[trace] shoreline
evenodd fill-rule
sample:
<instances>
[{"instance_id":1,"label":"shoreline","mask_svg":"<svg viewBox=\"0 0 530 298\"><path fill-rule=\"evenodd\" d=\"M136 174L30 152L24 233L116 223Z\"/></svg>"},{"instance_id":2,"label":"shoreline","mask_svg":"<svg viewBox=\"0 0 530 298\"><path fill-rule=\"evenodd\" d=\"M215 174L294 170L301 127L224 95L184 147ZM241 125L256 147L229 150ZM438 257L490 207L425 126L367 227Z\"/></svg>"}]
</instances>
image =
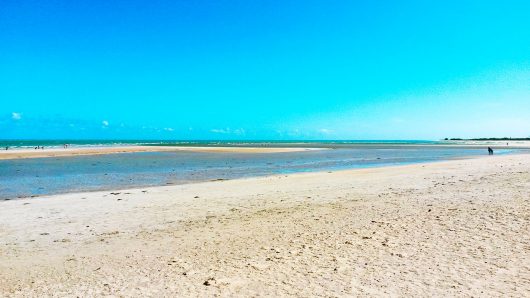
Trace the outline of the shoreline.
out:
<instances>
[{"instance_id":1,"label":"shoreline","mask_svg":"<svg viewBox=\"0 0 530 298\"><path fill-rule=\"evenodd\" d=\"M279 175L181 185L58 195L2 202L0 216L0 292L5 296L89 296L108 295L127 296L171 294L186 296L251 296L260 293L273 296L418 295L507 295L524 296L530 293L530 237L529 154L508 155L374 168Z\"/></svg>"},{"instance_id":2,"label":"shoreline","mask_svg":"<svg viewBox=\"0 0 530 298\"><path fill-rule=\"evenodd\" d=\"M68 148L50 147L43 149L19 148L12 148L9 150L0 150L0 160L35 158L45 158L111 154L122 153L149 152L172 152L185 151L200 152L223 153L271 153L294 152L313 150L326 150L348 148L357 146L366 147L372 146L394 148L394 147L415 148L419 147L424 148L462 148L479 149L491 147L495 150L526 149L530 149L530 141L450 141L442 142L434 144L380 143L358 143L344 144L339 142L335 143L321 143L317 142L299 143L285 143L284 147L268 146L195 146L182 145L176 146L154 145L132 145L88 146L76 146ZM280 142L274 145L281 145Z\"/></svg>"},{"instance_id":3,"label":"shoreline","mask_svg":"<svg viewBox=\"0 0 530 298\"><path fill-rule=\"evenodd\" d=\"M312 150L325 150L325 148L300 148L296 147L280 148L246 147L206 147L184 146L100 146L96 147L76 147L65 149L61 148L41 149L20 149L4 150L0 151L0 160L20 159L31 158L41 158L64 157L91 155L99 155L123 153L150 152L175 152L182 151L203 152L226 153L269 153L296 152Z\"/></svg>"},{"instance_id":4,"label":"shoreline","mask_svg":"<svg viewBox=\"0 0 530 298\"><path fill-rule=\"evenodd\" d=\"M65 192L41 195L33 195L5 198L0 198L0 203L7 201L43 198L52 198L56 196L81 194L87 194L103 192L126 192L143 189L153 189L165 187L172 187L213 182L242 180L266 178L271 177L275 177L290 176L304 174L322 174L336 172L345 172L377 169L412 166L426 164L432 164L463 160L484 158L484 156L469 155L469 156L454 157L442 160L428 161L421 161L408 163L404 163L381 165L375 165L345 169L336 169L312 171L291 172L287 174L268 174L255 176L231 178L214 179L198 180L182 181L178 183L155 185L131 185L131 187L123 188L106 188L90 190ZM530 153L519 153L511 155L521 155L530 154ZM303 148L307 150L318 150L320 149L308 148ZM497 155L501 157L505 155Z\"/></svg>"}]
</instances>

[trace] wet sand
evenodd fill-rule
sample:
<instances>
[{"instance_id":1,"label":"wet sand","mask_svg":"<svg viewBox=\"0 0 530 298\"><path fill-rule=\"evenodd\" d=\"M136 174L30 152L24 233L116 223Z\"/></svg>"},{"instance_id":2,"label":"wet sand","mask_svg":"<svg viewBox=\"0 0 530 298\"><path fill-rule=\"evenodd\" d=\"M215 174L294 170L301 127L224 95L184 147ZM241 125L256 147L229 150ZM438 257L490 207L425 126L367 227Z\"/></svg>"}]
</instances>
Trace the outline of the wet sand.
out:
<instances>
[{"instance_id":1,"label":"wet sand","mask_svg":"<svg viewBox=\"0 0 530 298\"><path fill-rule=\"evenodd\" d=\"M530 296L530 155L521 154L382 168L299 174L118 191L73 194L0 202L0 296L166 296L357 296Z\"/></svg>"},{"instance_id":2,"label":"wet sand","mask_svg":"<svg viewBox=\"0 0 530 298\"><path fill-rule=\"evenodd\" d=\"M238 153L267 153L290 152L294 152L310 150L319 150L316 148L271 148L249 147L205 147L171 146L111 146L107 147L75 147L66 149L62 148L34 149L18 149L4 150L0 151L0 160L9 159L35 158L54 157L61 157L85 155L94 155L120 153L147 152L166 152L183 151L206 152L217 152L221 153L225 152Z\"/></svg>"}]
</instances>

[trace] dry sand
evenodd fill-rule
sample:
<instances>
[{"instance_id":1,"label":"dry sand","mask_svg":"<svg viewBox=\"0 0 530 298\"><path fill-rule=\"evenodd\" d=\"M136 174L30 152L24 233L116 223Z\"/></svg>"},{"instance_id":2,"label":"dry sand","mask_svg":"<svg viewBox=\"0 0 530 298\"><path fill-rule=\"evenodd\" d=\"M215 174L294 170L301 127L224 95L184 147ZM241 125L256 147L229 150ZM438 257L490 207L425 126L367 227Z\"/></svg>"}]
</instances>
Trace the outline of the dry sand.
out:
<instances>
[{"instance_id":1,"label":"dry sand","mask_svg":"<svg viewBox=\"0 0 530 298\"><path fill-rule=\"evenodd\" d=\"M293 296L530 296L530 155L512 155L384 168L300 174L119 191L74 194L0 202L0 296L154 296Z\"/></svg>"},{"instance_id":2,"label":"dry sand","mask_svg":"<svg viewBox=\"0 0 530 298\"><path fill-rule=\"evenodd\" d=\"M20 149L4 150L0 151L0 160L9 159L35 158L54 157L60 157L84 155L94 155L118 153L149 152L162 152L183 151L206 152L229 153L266 153L293 152L311 150L321 150L318 148L283 148L261 147L203 147L181 146L109 146L105 147L75 147L66 149L62 148L32 149Z\"/></svg>"}]
</instances>

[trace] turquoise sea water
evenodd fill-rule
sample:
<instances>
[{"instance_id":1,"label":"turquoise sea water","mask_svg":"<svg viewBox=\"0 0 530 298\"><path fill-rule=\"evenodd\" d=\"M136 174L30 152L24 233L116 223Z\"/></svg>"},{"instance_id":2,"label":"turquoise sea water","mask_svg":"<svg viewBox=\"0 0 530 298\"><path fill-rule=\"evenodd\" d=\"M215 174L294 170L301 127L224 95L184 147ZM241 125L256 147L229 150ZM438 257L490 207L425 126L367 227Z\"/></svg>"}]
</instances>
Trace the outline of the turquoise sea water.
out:
<instances>
[{"instance_id":1,"label":"turquoise sea water","mask_svg":"<svg viewBox=\"0 0 530 298\"><path fill-rule=\"evenodd\" d=\"M321 141L277 141L273 140L269 141L257 141L247 140L243 141L233 140L199 140L195 141L183 140L170 141L166 140L0 140L0 148L8 147L11 149L33 148L38 146L51 147L57 147L61 148L64 144L68 144L72 147L109 146L132 145L170 146L247 146L251 147L255 146L260 147L326 147L343 146L353 144L438 144L434 141L410 140L386 140L382 141L378 140L339 140L335 141L331 140Z\"/></svg>"},{"instance_id":2,"label":"turquoise sea water","mask_svg":"<svg viewBox=\"0 0 530 298\"><path fill-rule=\"evenodd\" d=\"M201 181L281 174L312 171L324 171L405 164L463 158L470 156L487 155L486 147L453 147L439 146L435 143L418 141L384 142L377 141L319 142L233 142L203 141L186 143L186 145L217 146L267 146L282 147L289 146L312 147L324 147L329 149L295 152L241 154L237 153L187 152L148 152L68 157L0 160L0 200L82 191L108 190L138 187L190 183ZM62 146L62 141L45 142L41 141L18 141L9 144L22 147L43 146ZM78 141L75 146L98 145L134 144L154 143L144 141L127 143L120 141L96 142ZM495 154L508 154L528 151L520 149L497 149ZM164 142L169 145L176 143Z\"/></svg>"}]
</instances>

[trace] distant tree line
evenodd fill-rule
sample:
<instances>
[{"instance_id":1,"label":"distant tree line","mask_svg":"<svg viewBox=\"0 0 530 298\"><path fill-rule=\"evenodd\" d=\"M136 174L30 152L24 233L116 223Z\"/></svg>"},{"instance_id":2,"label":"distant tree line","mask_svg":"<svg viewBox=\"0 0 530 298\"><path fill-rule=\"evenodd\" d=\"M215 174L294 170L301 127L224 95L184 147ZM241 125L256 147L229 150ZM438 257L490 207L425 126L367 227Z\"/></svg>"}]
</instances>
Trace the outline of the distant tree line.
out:
<instances>
[{"instance_id":1,"label":"distant tree line","mask_svg":"<svg viewBox=\"0 0 530 298\"><path fill-rule=\"evenodd\" d=\"M513 138L506 137L502 138L473 138L469 139L455 138L446 138L443 140L449 141L447 140L456 141L501 141L530 141L530 137L524 138Z\"/></svg>"}]
</instances>

